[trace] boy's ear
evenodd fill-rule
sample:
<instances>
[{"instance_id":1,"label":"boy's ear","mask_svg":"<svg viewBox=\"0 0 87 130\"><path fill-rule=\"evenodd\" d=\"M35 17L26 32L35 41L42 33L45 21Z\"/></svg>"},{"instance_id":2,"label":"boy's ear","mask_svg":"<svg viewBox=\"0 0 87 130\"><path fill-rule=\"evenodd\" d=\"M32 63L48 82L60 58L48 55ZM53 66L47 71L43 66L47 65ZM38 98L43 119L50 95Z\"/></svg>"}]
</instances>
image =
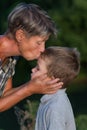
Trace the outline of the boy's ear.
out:
<instances>
[{"instance_id":1,"label":"boy's ear","mask_svg":"<svg viewBox=\"0 0 87 130\"><path fill-rule=\"evenodd\" d=\"M16 39L19 43L23 41L22 40L25 38L25 34L23 30L22 29L18 29L20 30L17 30L15 35L17 36L15 36L16 38Z\"/></svg>"}]
</instances>

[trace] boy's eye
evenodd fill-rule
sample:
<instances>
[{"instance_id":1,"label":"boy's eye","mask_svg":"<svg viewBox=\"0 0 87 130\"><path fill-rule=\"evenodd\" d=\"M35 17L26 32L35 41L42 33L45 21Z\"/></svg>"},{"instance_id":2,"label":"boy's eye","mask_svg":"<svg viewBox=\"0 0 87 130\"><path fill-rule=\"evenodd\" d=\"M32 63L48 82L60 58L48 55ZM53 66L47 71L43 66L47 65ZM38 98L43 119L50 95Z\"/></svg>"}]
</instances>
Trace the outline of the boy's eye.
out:
<instances>
[{"instance_id":1,"label":"boy's eye","mask_svg":"<svg viewBox=\"0 0 87 130\"><path fill-rule=\"evenodd\" d=\"M39 66L37 66L36 69L39 70Z\"/></svg>"}]
</instances>

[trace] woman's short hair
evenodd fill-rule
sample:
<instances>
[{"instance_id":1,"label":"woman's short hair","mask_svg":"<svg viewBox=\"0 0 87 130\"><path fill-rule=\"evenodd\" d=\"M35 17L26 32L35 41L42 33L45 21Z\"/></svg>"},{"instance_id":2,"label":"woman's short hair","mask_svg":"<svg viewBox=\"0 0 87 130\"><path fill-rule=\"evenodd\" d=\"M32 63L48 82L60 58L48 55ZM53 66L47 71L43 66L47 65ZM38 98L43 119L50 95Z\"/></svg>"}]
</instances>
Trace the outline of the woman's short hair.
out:
<instances>
[{"instance_id":1,"label":"woman's short hair","mask_svg":"<svg viewBox=\"0 0 87 130\"><path fill-rule=\"evenodd\" d=\"M41 7L35 4L34 4L21 3L17 5L12 11L9 15L8 18L8 30L7 32L12 34L15 35L15 32L19 29L24 29L22 30L26 31L27 35L30 36L39 35L44 36L51 35L49 34L57 35L57 31L54 21L49 17L51 16L48 16L47 12L40 8Z\"/></svg>"}]
</instances>

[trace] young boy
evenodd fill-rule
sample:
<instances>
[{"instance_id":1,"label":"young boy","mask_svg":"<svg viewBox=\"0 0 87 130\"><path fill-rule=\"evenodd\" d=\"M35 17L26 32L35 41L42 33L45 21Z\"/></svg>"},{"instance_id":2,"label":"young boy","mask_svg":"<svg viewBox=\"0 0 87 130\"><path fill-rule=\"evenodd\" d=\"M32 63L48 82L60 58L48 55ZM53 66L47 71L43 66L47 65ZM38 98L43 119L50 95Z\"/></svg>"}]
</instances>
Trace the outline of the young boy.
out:
<instances>
[{"instance_id":1,"label":"young boy","mask_svg":"<svg viewBox=\"0 0 87 130\"><path fill-rule=\"evenodd\" d=\"M67 85L78 75L80 68L80 54L77 50L76 48L61 47L57 47L50 47L48 48L42 53L37 62L37 66L36 67L32 69L32 72L31 77L34 78L37 73L42 73L46 72L48 75L48 79L56 78L58 77L64 83L61 89L56 92L55 94L49 95L45 95L41 98L41 102L37 113L36 121L35 130L76 130L76 129L73 112L72 109L70 102L65 91L66 91Z\"/></svg>"}]
</instances>

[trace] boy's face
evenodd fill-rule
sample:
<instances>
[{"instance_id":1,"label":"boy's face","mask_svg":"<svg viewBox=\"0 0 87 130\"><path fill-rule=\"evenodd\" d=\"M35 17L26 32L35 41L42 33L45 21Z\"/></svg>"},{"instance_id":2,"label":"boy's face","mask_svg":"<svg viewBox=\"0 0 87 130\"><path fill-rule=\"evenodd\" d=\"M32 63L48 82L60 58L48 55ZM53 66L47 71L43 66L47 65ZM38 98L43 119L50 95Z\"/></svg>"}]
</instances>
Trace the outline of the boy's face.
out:
<instances>
[{"instance_id":1,"label":"boy's face","mask_svg":"<svg viewBox=\"0 0 87 130\"><path fill-rule=\"evenodd\" d=\"M34 68L32 70L31 78L34 78L35 76L39 76L39 75L47 73L47 70L46 63L47 65L46 61L40 58L38 58L37 62L37 66Z\"/></svg>"}]
</instances>

